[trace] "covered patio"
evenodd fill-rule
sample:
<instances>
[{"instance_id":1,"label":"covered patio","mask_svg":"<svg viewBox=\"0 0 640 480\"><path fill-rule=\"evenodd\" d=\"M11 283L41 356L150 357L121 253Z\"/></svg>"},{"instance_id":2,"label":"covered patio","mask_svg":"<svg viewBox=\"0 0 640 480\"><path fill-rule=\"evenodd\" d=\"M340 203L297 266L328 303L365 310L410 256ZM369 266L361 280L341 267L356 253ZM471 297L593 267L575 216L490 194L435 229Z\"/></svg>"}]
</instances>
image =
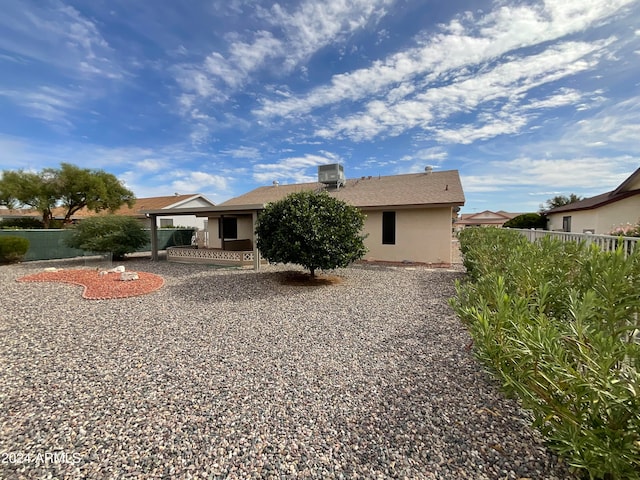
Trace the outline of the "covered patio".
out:
<instances>
[{"instance_id":1,"label":"covered patio","mask_svg":"<svg viewBox=\"0 0 640 480\"><path fill-rule=\"evenodd\" d=\"M194 215L198 217L204 217L208 219L206 230L197 232L193 244L189 246L171 247L167 249L167 261L190 263L205 263L215 265L250 267L259 270L261 264L265 263L258 252L255 229L258 214L265 206L261 204L239 206L226 206L174 209L171 215ZM156 218L162 215L166 215L166 210L150 210L142 212L151 220L151 256L154 261L158 261L158 228Z\"/></svg>"}]
</instances>

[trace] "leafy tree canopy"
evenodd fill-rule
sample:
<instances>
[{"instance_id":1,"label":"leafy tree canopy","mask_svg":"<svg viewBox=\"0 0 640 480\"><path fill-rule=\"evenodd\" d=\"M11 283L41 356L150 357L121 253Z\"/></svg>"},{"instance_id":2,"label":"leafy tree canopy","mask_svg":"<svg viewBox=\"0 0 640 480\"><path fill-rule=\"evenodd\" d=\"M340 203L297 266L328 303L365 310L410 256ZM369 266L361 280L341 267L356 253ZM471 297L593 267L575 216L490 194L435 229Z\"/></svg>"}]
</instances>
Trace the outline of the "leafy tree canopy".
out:
<instances>
[{"instance_id":1,"label":"leafy tree canopy","mask_svg":"<svg viewBox=\"0 0 640 480\"><path fill-rule=\"evenodd\" d=\"M562 195L558 195L551 198L546 201L544 205L541 206L541 213L551 210L551 209L570 204L581 200L584 198L572 193L568 196Z\"/></svg>"},{"instance_id":2,"label":"leafy tree canopy","mask_svg":"<svg viewBox=\"0 0 640 480\"><path fill-rule=\"evenodd\" d=\"M101 170L85 169L66 163L62 163L60 168L47 168L38 173L22 171L3 171L0 180L0 203L10 207L24 206L40 211L43 223L47 229L51 223L53 207L62 206L66 209L63 223L68 224L73 214L85 207L92 211L99 212L105 210L114 211L125 203L131 206L135 199L134 193L125 188L115 176Z\"/></svg>"},{"instance_id":3,"label":"leafy tree canopy","mask_svg":"<svg viewBox=\"0 0 640 480\"><path fill-rule=\"evenodd\" d=\"M132 206L135 199L134 193L125 188L115 176L101 170L82 169L71 164L63 163L60 169L56 172L61 203L66 209L64 223L69 223L72 215L85 207L89 210L97 212L105 210L114 211L124 204Z\"/></svg>"},{"instance_id":4,"label":"leafy tree canopy","mask_svg":"<svg viewBox=\"0 0 640 480\"><path fill-rule=\"evenodd\" d=\"M55 183L55 178L49 172L45 171L41 173L26 172L22 170L16 171L3 171L0 180L0 197L6 206L13 207L17 205L31 208L40 212L44 226L48 228L52 218L52 209L56 206L59 196Z\"/></svg>"},{"instance_id":5,"label":"leafy tree canopy","mask_svg":"<svg viewBox=\"0 0 640 480\"><path fill-rule=\"evenodd\" d=\"M112 253L113 259L122 259L125 254L135 252L149 242L149 234L143 227L142 223L133 217L118 215L103 215L85 219L73 228L73 233L66 241L67 246L91 252L102 253Z\"/></svg>"},{"instance_id":6,"label":"leafy tree canopy","mask_svg":"<svg viewBox=\"0 0 640 480\"><path fill-rule=\"evenodd\" d=\"M317 269L332 269L346 266L365 255L364 237L361 233L364 223L364 216L358 209L330 196L325 192L300 192L294 193L279 201L267 205L257 221L256 232L258 238L257 245L263 257L274 263L291 263L298 264L309 270L313 278Z\"/></svg>"},{"instance_id":7,"label":"leafy tree canopy","mask_svg":"<svg viewBox=\"0 0 640 480\"><path fill-rule=\"evenodd\" d=\"M545 229L547 225L547 220L546 216L536 213L526 213L517 216L505 222L504 227L513 228L529 229L533 228L540 229Z\"/></svg>"}]
</instances>

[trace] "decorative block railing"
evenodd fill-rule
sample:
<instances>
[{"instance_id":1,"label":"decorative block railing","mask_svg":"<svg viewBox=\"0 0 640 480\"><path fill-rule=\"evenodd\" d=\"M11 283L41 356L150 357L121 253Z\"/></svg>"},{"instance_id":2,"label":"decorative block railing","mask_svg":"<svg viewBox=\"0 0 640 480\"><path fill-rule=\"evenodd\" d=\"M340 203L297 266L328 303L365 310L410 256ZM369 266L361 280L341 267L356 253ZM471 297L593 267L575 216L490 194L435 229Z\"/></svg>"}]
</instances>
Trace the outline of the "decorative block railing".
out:
<instances>
[{"instance_id":1,"label":"decorative block railing","mask_svg":"<svg viewBox=\"0 0 640 480\"><path fill-rule=\"evenodd\" d=\"M231 265L251 265L254 261L254 251L232 251L216 249L202 249L190 247L171 247L167 249L167 259L170 261L175 261L205 263Z\"/></svg>"}]
</instances>

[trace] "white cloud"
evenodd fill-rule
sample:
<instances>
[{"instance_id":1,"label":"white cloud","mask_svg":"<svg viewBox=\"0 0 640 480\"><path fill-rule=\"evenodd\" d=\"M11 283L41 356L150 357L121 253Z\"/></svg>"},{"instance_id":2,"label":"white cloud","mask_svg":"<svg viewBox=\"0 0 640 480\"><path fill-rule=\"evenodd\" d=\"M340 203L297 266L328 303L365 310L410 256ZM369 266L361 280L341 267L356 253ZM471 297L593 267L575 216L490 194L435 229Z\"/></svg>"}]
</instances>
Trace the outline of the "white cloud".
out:
<instances>
[{"instance_id":1,"label":"white cloud","mask_svg":"<svg viewBox=\"0 0 640 480\"><path fill-rule=\"evenodd\" d=\"M182 193L193 193L198 192L212 188L223 191L228 190L228 179L222 176L199 171L184 171L178 170L173 172L173 176L177 178L171 182L171 188L176 191Z\"/></svg>"},{"instance_id":2,"label":"white cloud","mask_svg":"<svg viewBox=\"0 0 640 480\"><path fill-rule=\"evenodd\" d=\"M136 163L136 168L143 171L148 172L156 172L161 170L167 167L167 163L165 159L160 159L146 158L142 160L137 162Z\"/></svg>"},{"instance_id":3,"label":"white cloud","mask_svg":"<svg viewBox=\"0 0 640 480\"><path fill-rule=\"evenodd\" d=\"M580 121L573 127L567 130L561 141L565 145L580 145L586 140L599 146L605 145L610 148L614 148L640 157L640 144L638 140L640 136L640 96L635 96L606 108L600 112L586 119Z\"/></svg>"},{"instance_id":4,"label":"white cloud","mask_svg":"<svg viewBox=\"0 0 640 480\"><path fill-rule=\"evenodd\" d=\"M135 147L119 147L113 148L85 143L71 143L55 145L45 142L41 143L16 137L0 135L0 151L11 157L5 169L23 169L33 171L39 171L45 168L58 168L61 163L65 162L104 170L114 174L140 197L170 195L177 191L183 193L202 193L214 199L228 192L233 173L220 175L216 167L211 167L213 172L203 171L202 153L192 149L187 145L165 145L155 149ZM189 165L196 165L192 170L188 170ZM0 168L3 161L0 157Z\"/></svg>"},{"instance_id":5,"label":"white cloud","mask_svg":"<svg viewBox=\"0 0 640 480\"><path fill-rule=\"evenodd\" d=\"M312 1L305 1L293 12L287 12L279 4L275 4L271 10L272 23L284 29L287 40L286 45L287 50L285 60L285 67L290 68L297 66L299 62L307 58L321 48L330 43L334 43L377 20L386 13L385 9L391 6L395 0L327 0L322 2Z\"/></svg>"},{"instance_id":6,"label":"white cloud","mask_svg":"<svg viewBox=\"0 0 640 480\"><path fill-rule=\"evenodd\" d=\"M526 47L542 45L549 42L583 30L591 25L605 21L633 2L633 0L615 0L607 3L596 0L549 0L543 5L526 5L504 6L479 18L468 12L444 26L442 32L423 39L418 46L392 55L382 60L375 61L370 67L334 76L329 85L316 88L306 95L284 99L280 98L265 100L260 108L254 112L258 117L287 116L305 114L321 107L346 101L356 101L371 95L382 94L405 82L414 82L423 76L425 88L455 72L481 65L499 58L508 53ZM393 94L395 100L403 93L396 89Z\"/></svg>"},{"instance_id":7,"label":"white cloud","mask_svg":"<svg viewBox=\"0 0 640 480\"><path fill-rule=\"evenodd\" d=\"M253 177L255 181L263 183L269 183L276 180L294 183L305 183L317 181L317 172L311 168L321 165L340 162L340 157L330 152L323 151L318 154L309 154L299 157L292 157L286 158L275 163L265 163L253 165L254 170Z\"/></svg>"},{"instance_id":8,"label":"white cloud","mask_svg":"<svg viewBox=\"0 0 640 480\"><path fill-rule=\"evenodd\" d=\"M260 159L262 155L258 149L253 147L240 147L238 148L221 151L222 154L231 156L231 157L239 159L243 159L256 160Z\"/></svg>"},{"instance_id":9,"label":"white cloud","mask_svg":"<svg viewBox=\"0 0 640 480\"><path fill-rule=\"evenodd\" d=\"M602 50L610 44L611 39L591 44L582 42L567 42L550 48L538 54L520 58L514 57L507 63L499 64L478 74L465 73L451 79L451 83L444 86L428 88L412 98L394 102L372 100L366 106L366 112L334 119L331 125L318 130L316 134L324 139L345 136L357 141L369 140L378 135L384 134L394 136L416 127L432 132L435 138L445 142L468 143L506 133L516 133L524 127L533 113L526 110L550 108L580 97L576 92L561 91L554 97L539 101L533 100L523 104L527 94L536 88L595 66ZM475 122L467 121L456 129L441 127L440 123L457 115L475 112ZM485 104L491 112L496 111L496 102L503 104L496 113L484 114L482 108Z\"/></svg>"},{"instance_id":10,"label":"white cloud","mask_svg":"<svg viewBox=\"0 0 640 480\"><path fill-rule=\"evenodd\" d=\"M56 0L46 3L23 0L5 0L3 4L3 13L0 17L0 26L4 33L0 37L0 48L14 57L19 57L37 61L59 68L65 74L80 77L103 77L109 79L120 79L125 75L125 71L114 59L114 51L102 35L97 25L74 8Z\"/></svg>"},{"instance_id":11,"label":"white cloud","mask_svg":"<svg viewBox=\"0 0 640 480\"><path fill-rule=\"evenodd\" d=\"M384 7L391 5L396 0L353 0L349 2L342 0L330 0L323 2L308 0L298 5L295 10L289 11L277 3L268 10L257 9L258 13L273 31L264 29L253 32L250 39L244 39L239 32L235 40L229 43L227 56L217 50L209 54L202 64L188 64L175 66L176 81L188 92L218 101L224 100L229 93L238 89L251 79L251 74L269 63L279 65L280 70L289 71L320 49L333 42L337 42L374 21L384 14ZM190 78L197 75L202 76L196 81Z\"/></svg>"},{"instance_id":12,"label":"white cloud","mask_svg":"<svg viewBox=\"0 0 640 480\"><path fill-rule=\"evenodd\" d=\"M545 158L521 157L511 161L490 162L475 172L461 174L463 188L467 194L497 192L507 189L514 191L519 189L528 195L542 197L549 194L539 192L540 186L560 194L576 193L581 196L593 196L614 189L636 169L640 158L627 155L603 157L592 156L577 158ZM546 200L540 197L540 202Z\"/></svg>"},{"instance_id":13,"label":"white cloud","mask_svg":"<svg viewBox=\"0 0 640 480\"><path fill-rule=\"evenodd\" d=\"M29 116L35 118L48 122L51 126L65 130L72 128L72 123L69 119L69 113L79 107L80 97L80 92L57 87L42 86L33 90L18 89L8 90L0 90L0 96L4 96L17 105Z\"/></svg>"}]
</instances>

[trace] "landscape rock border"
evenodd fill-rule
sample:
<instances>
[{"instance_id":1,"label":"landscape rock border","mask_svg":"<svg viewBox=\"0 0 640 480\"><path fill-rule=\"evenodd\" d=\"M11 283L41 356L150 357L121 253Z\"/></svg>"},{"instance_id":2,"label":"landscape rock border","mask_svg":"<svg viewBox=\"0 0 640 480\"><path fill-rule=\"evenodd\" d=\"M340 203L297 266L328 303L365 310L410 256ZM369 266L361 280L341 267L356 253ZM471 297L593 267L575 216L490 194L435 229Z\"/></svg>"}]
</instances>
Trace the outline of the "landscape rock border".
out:
<instances>
[{"instance_id":1,"label":"landscape rock border","mask_svg":"<svg viewBox=\"0 0 640 480\"><path fill-rule=\"evenodd\" d=\"M58 269L54 271L45 271L25 276L17 279L18 282L60 282L83 286L82 298L93 300L101 300L125 298L148 294L161 288L164 284L164 279L158 275L146 272L136 272L138 277L135 281L122 281L120 272L102 272L86 269Z\"/></svg>"}]
</instances>

